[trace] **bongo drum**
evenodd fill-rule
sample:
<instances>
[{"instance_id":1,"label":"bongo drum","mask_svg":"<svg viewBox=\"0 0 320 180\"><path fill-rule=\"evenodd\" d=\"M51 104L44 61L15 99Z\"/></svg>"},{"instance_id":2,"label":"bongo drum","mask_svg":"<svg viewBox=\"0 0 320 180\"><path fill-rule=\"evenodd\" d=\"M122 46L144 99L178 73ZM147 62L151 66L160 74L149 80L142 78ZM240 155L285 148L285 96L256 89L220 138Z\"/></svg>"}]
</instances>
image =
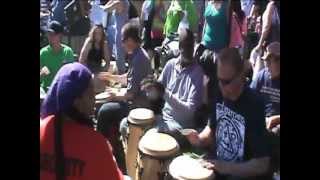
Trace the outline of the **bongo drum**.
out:
<instances>
[{"instance_id":1,"label":"bongo drum","mask_svg":"<svg viewBox=\"0 0 320 180\"><path fill-rule=\"evenodd\" d=\"M154 120L154 115L153 111L148 109L142 108L137 108L130 111L128 117L128 124L129 126L128 131L129 129L128 137L123 137L122 142L123 140L123 145L125 153L126 159L126 165L128 174L131 178L135 176L136 166L136 162L138 151L138 142L140 138L143 134L145 130L151 127L155 119Z\"/></svg>"},{"instance_id":2,"label":"bongo drum","mask_svg":"<svg viewBox=\"0 0 320 180\"><path fill-rule=\"evenodd\" d=\"M136 180L148 180L152 179L159 180L164 179L167 175L168 170L168 166L171 160L176 156L179 151L179 146L177 142L174 138L167 134L162 133L158 133L156 129L151 129L142 137L139 143L139 151L137 160L138 164L136 175Z\"/></svg>"},{"instance_id":3,"label":"bongo drum","mask_svg":"<svg viewBox=\"0 0 320 180\"><path fill-rule=\"evenodd\" d=\"M104 93L100 93L95 96L95 111L98 112L98 111L103 104L107 102L108 102L109 99L108 99L111 95L111 93L109 92L102 92Z\"/></svg>"},{"instance_id":4,"label":"bongo drum","mask_svg":"<svg viewBox=\"0 0 320 180\"><path fill-rule=\"evenodd\" d=\"M213 170L210 170L203 167L200 162L199 159L194 159L189 156L185 155L182 155L176 158L170 163L169 168L170 179L177 180L213 180L215 176Z\"/></svg>"}]
</instances>

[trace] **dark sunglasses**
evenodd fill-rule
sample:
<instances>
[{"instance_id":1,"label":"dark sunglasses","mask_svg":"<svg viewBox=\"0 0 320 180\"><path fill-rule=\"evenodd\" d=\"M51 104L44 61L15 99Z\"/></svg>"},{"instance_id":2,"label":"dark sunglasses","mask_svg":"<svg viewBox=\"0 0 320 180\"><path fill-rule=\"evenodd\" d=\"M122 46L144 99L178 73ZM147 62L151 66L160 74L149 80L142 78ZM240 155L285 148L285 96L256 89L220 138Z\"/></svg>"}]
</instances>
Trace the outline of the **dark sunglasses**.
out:
<instances>
[{"instance_id":1,"label":"dark sunglasses","mask_svg":"<svg viewBox=\"0 0 320 180\"><path fill-rule=\"evenodd\" d=\"M218 81L222 84L220 85L224 86L228 85L235 81L238 77L239 74L236 74L234 77L228 80L223 79L219 78L218 77Z\"/></svg>"}]
</instances>

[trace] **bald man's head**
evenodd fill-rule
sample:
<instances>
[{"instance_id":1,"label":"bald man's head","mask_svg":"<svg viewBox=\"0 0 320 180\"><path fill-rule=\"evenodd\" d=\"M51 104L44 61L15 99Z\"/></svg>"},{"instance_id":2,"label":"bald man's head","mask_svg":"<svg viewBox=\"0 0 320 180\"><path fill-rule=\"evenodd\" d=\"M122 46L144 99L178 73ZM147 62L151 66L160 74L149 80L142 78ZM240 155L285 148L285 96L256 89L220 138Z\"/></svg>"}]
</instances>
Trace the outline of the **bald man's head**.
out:
<instances>
[{"instance_id":1,"label":"bald man's head","mask_svg":"<svg viewBox=\"0 0 320 180\"><path fill-rule=\"evenodd\" d=\"M193 58L194 44L194 36L192 31L188 29L183 29L180 31L179 38L179 49L182 57L182 61L183 61L187 64L189 64L193 62Z\"/></svg>"}]
</instances>

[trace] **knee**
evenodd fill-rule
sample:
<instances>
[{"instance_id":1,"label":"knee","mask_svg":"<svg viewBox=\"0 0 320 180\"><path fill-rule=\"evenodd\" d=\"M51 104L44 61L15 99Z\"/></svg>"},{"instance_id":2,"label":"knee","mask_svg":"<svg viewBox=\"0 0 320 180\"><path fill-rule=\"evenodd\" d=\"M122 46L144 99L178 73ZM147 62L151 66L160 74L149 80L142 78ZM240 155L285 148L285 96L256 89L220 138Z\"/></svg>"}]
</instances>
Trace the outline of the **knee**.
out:
<instances>
[{"instance_id":1,"label":"knee","mask_svg":"<svg viewBox=\"0 0 320 180\"><path fill-rule=\"evenodd\" d=\"M122 135L126 135L127 133L128 125L127 118L123 118L120 124L119 131L121 134Z\"/></svg>"}]
</instances>

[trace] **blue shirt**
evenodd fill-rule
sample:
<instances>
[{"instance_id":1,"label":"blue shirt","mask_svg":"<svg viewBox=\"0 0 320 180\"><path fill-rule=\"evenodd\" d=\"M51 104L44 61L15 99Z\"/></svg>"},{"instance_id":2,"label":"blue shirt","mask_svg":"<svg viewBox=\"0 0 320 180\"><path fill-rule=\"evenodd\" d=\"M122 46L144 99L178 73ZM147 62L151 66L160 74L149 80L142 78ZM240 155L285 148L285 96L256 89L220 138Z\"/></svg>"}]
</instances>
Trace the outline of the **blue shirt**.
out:
<instances>
[{"instance_id":1,"label":"blue shirt","mask_svg":"<svg viewBox=\"0 0 320 180\"><path fill-rule=\"evenodd\" d=\"M152 71L150 61L147 53L143 48L139 47L140 48L135 49L131 55L129 55L129 61L128 59L129 67L127 75L127 92L134 94L134 98L133 102L136 104L141 104L144 99L143 95L140 89L141 88L140 84L142 80L152 73Z\"/></svg>"},{"instance_id":2,"label":"blue shirt","mask_svg":"<svg viewBox=\"0 0 320 180\"><path fill-rule=\"evenodd\" d=\"M164 95L165 103L162 112L164 120L174 120L181 125L181 128L194 127L194 113L197 108L202 104L204 87L203 86L203 79L204 73L200 66L196 63L188 67L181 69L179 62L180 56L167 62L158 80L160 82L164 85L164 87L172 96L177 98L168 97L166 94Z\"/></svg>"},{"instance_id":3,"label":"blue shirt","mask_svg":"<svg viewBox=\"0 0 320 180\"><path fill-rule=\"evenodd\" d=\"M267 117L280 114L280 77L276 79L271 79L271 76L267 68L263 68L260 72L259 71L256 77L252 82L250 86L253 89L258 93L263 96L265 103L265 109L266 117Z\"/></svg>"}]
</instances>

